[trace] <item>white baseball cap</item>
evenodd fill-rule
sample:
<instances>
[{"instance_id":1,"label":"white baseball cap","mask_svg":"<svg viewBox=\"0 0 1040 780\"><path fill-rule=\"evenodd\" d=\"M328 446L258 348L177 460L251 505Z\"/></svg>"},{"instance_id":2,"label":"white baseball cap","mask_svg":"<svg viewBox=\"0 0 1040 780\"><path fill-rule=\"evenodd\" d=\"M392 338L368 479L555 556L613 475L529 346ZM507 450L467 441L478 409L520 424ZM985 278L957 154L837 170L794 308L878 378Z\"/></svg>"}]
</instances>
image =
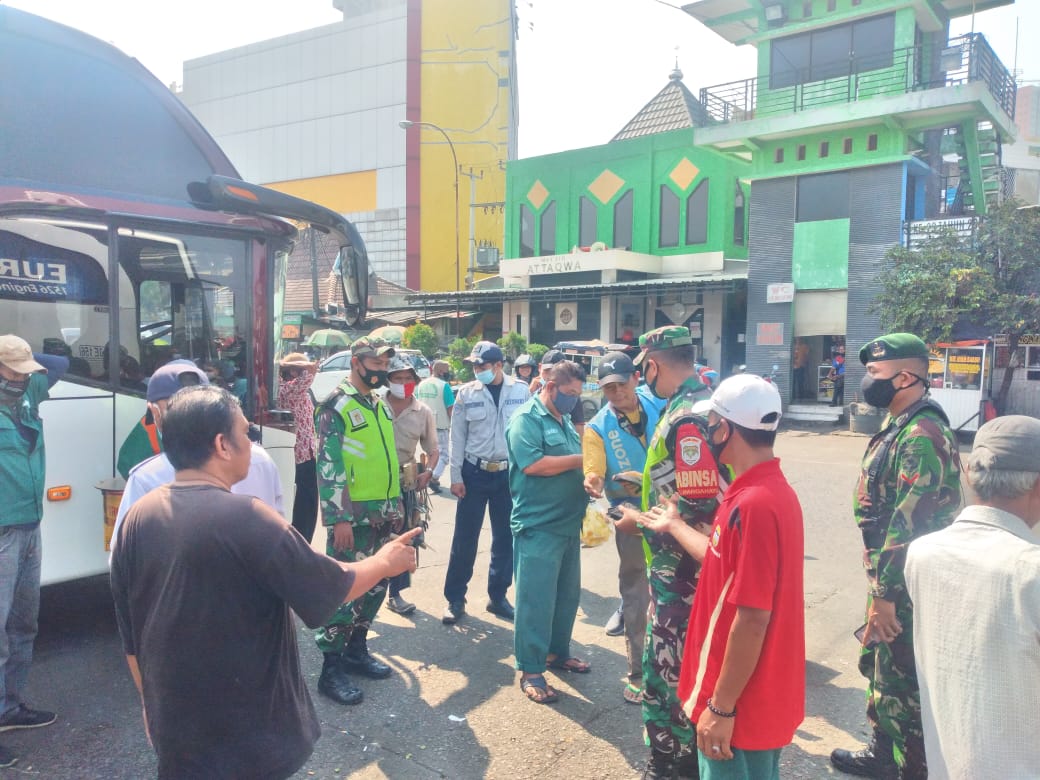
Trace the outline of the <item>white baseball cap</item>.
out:
<instances>
[{"instance_id":1,"label":"white baseball cap","mask_svg":"<svg viewBox=\"0 0 1040 780\"><path fill-rule=\"evenodd\" d=\"M753 374L739 374L728 378L721 382L711 397L711 411L743 428L754 430L775 431L778 427L782 413L782 404L779 392L775 385L761 377Z\"/></svg>"}]
</instances>

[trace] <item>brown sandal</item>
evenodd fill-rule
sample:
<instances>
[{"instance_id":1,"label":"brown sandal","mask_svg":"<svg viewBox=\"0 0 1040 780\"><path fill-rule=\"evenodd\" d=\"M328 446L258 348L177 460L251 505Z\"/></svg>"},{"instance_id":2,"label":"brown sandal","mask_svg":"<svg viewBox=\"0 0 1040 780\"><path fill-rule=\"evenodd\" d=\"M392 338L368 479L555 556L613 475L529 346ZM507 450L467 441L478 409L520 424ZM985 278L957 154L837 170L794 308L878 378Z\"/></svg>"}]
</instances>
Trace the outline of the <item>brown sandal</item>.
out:
<instances>
[{"instance_id":1,"label":"brown sandal","mask_svg":"<svg viewBox=\"0 0 1040 780\"><path fill-rule=\"evenodd\" d=\"M530 701L540 704L549 704L557 702L559 697L556 691L549 687L543 675L538 674L527 677L521 677L520 682L521 691L525 694ZM538 692L537 694L532 694L532 690Z\"/></svg>"}]
</instances>

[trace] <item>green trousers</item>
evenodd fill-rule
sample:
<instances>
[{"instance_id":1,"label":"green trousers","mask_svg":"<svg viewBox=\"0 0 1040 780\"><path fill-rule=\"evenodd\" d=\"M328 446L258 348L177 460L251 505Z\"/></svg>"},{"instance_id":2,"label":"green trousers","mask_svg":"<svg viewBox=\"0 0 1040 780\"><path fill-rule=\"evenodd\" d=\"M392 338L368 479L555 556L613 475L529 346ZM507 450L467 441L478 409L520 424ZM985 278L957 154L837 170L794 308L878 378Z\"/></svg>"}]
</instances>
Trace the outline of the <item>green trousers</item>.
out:
<instances>
[{"instance_id":1,"label":"green trousers","mask_svg":"<svg viewBox=\"0 0 1040 780\"><path fill-rule=\"evenodd\" d=\"M703 753L699 753L699 780L780 780L779 770L781 749L749 751L731 748L735 758L727 760L710 760Z\"/></svg>"},{"instance_id":2,"label":"green trousers","mask_svg":"<svg viewBox=\"0 0 1040 780\"><path fill-rule=\"evenodd\" d=\"M572 537L545 532L533 527L513 534L513 563L515 579L515 609L514 638L516 666L520 671L534 673L545 672L547 655L554 655L561 659L570 658L570 642L580 596L580 543L577 534Z\"/></svg>"},{"instance_id":3,"label":"green trousers","mask_svg":"<svg viewBox=\"0 0 1040 780\"><path fill-rule=\"evenodd\" d=\"M331 620L315 632L317 647L324 653L342 653L355 628L368 630L385 598L388 580L383 579L359 598L341 605ZM392 523L386 522L376 526L354 526L354 548L338 553L333 548L334 527L328 527L326 553L337 560L348 562L355 562L371 556L385 544L392 531Z\"/></svg>"}]
</instances>

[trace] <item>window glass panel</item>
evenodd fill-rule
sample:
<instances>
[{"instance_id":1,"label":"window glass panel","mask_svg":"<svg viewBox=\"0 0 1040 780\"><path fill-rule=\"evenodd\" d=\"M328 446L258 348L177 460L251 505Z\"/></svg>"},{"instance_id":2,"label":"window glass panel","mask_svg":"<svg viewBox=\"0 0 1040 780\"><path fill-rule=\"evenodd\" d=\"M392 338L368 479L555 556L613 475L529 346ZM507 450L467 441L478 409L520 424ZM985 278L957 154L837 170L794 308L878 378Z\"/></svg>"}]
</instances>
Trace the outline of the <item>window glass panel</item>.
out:
<instances>
[{"instance_id":1,"label":"window glass panel","mask_svg":"<svg viewBox=\"0 0 1040 780\"><path fill-rule=\"evenodd\" d=\"M679 242L679 208L680 204L679 197L666 185L660 185L659 247L677 247Z\"/></svg>"},{"instance_id":2,"label":"window glass panel","mask_svg":"<svg viewBox=\"0 0 1040 780\"><path fill-rule=\"evenodd\" d=\"M633 234L633 193L630 189L615 203L614 214L613 248L631 249Z\"/></svg>"},{"instance_id":3,"label":"window glass panel","mask_svg":"<svg viewBox=\"0 0 1040 780\"><path fill-rule=\"evenodd\" d=\"M553 200L543 211L540 218L540 254L545 255L550 255L555 254L556 243L555 239L556 233L556 204Z\"/></svg>"},{"instance_id":4,"label":"window glass panel","mask_svg":"<svg viewBox=\"0 0 1040 780\"><path fill-rule=\"evenodd\" d=\"M862 72L870 70L891 67L893 60L894 34L895 17L893 13L856 22L853 28L852 47L854 58L854 72Z\"/></svg>"},{"instance_id":5,"label":"window glass panel","mask_svg":"<svg viewBox=\"0 0 1040 780\"><path fill-rule=\"evenodd\" d=\"M583 196L579 198L579 245L588 247L597 240L597 210L595 205L587 198Z\"/></svg>"},{"instance_id":6,"label":"window glass panel","mask_svg":"<svg viewBox=\"0 0 1040 780\"><path fill-rule=\"evenodd\" d=\"M815 81L844 76L849 73L849 57L851 46L851 29L848 24L836 27L823 29L812 33L810 81Z\"/></svg>"},{"instance_id":7,"label":"window glass panel","mask_svg":"<svg viewBox=\"0 0 1040 780\"><path fill-rule=\"evenodd\" d=\"M27 341L35 352L65 356L71 360L67 377L70 381L107 384L106 370L109 336L109 310L107 229L101 225L0 219L0 333L13 333ZM124 316L129 307L131 334L133 304L121 306ZM136 352L126 355L136 361Z\"/></svg>"},{"instance_id":8,"label":"window glass panel","mask_svg":"<svg viewBox=\"0 0 1040 780\"><path fill-rule=\"evenodd\" d=\"M846 218L849 218L849 174L845 172L830 173L799 177L797 183L797 215L796 220L800 222Z\"/></svg>"},{"instance_id":9,"label":"window glass panel","mask_svg":"<svg viewBox=\"0 0 1040 780\"><path fill-rule=\"evenodd\" d=\"M525 205L521 204L520 209L520 257L534 257L534 252L535 233L534 222L534 213Z\"/></svg>"},{"instance_id":10,"label":"window glass panel","mask_svg":"<svg viewBox=\"0 0 1040 780\"><path fill-rule=\"evenodd\" d=\"M810 49L811 39L809 34L803 34L775 40L770 43L770 88L774 89L792 86L802 82L807 78L810 64Z\"/></svg>"},{"instance_id":11,"label":"window glass panel","mask_svg":"<svg viewBox=\"0 0 1040 780\"><path fill-rule=\"evenodd\" d=\"M736 186L734 204L734 226L733 239L735 244L742 245L745 243L745 223L746 217L745 198L743 190L738 179Z\"/></svg>"},{"instance_id":12,"label":"window glass panel","mask_svg":"<svg viewBox=\"0 0 1040 780\"><path fill-rule=\"evenodd\" d=\"M686 244L702 244L707 241L708 225L709 180L705 179L699 183L692 193L688 196L686 204Z\"/></svg>"}]
</instances>

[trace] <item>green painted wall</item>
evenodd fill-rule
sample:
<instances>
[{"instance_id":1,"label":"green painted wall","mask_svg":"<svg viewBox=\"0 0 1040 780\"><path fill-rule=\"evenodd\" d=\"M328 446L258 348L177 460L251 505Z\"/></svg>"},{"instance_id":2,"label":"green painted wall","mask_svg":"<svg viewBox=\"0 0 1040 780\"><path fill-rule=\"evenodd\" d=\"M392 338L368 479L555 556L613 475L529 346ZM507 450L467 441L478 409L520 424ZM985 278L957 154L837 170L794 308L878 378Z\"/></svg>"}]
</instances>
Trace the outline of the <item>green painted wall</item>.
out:
<instances>
[{"instance_id":1,"label":"green painted wall","mask_svg":"<svg viewBox=\"0 0 1040 780\"><path fill-rule=\"evenodd\" d=\"M847 289L850 228L850 220L845 218L795 223L793 233L792 280L798 290L829 289Z\"/></svg>"},{"instance_id":2,"label":"green painted wall","mask_svg":"<svg viewBox=\"0 0 1040 780\"><path fill-rule=\"evenodd\" d=\"M879 124L875 126L856 127L827 132L806 134L762 144L760 150L753 155L753 177L757 179L815 173L861 166L903 162L908 152L907 136L904 132ZM871 135L876 136L877 149L872 151L868 150ZM845 153L846 140L851 141L851 152ZM822 145L828 143L827 156L822 156ZM778 162L778 150L782 150L782 161ZM804 160L798 158L804 145Z\"/></svg>"},{"instance_id":3,"label":"green painted wall","mask_svg":"<svg viewBox=\"0 0 1040 780\"><path fill-rule=\"evenodd\" d=\"M741 245L734 243L734 216L737 179L750 179L751 165L710 150L692 146L692 130L681 130L510 162L507 167L506 222L506 258L520 257L520 205L524 205L540 216L553 201L556 205L555 252L567 253L579 243L579 197L586 196L597 206L597 239L611 248L614 244L614 206L630 189L633 194L633 232L631 250L643 254L663 255L721 251L729 258L747 258L747 207L745 211L745 243ZM700 244L685 244L685 201L703 179L709 180L709 213L707 242ZM659 246L660 188L667 185L680 199L680 242L677 247L663 248ZM606 170L625 183L604 203L590 189ZM685 158L698 170L689 182L676 183L670 175ZM529 196L537 181L549 194L536 208ZM750 204L750 188L746 181L741 186L746 204ZM535 255L540 254L541 235L535 230Z\"/></svg>"}]
</instances>

